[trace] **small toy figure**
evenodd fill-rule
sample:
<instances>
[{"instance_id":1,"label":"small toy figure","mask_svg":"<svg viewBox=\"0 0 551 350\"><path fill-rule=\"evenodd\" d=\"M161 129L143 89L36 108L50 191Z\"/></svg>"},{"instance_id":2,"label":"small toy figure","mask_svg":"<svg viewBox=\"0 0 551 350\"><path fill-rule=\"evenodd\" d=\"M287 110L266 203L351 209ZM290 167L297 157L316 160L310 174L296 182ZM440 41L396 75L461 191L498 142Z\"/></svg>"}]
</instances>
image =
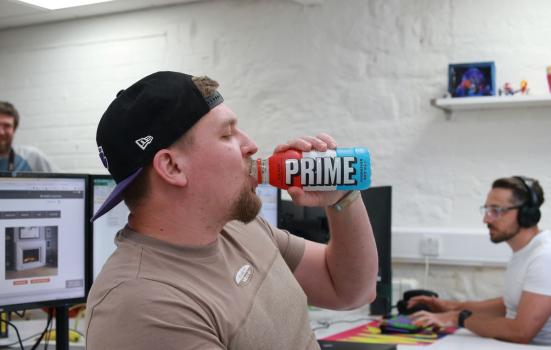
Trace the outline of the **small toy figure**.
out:
<instances>
[{"instance_id":1,"label":"small toy figure","mask_svg":"<svg viewBox=\"0 0 551 350\"><path fill-rule=\"evenodd\" d=\"M520 84L520 89L515 90L512 85L508 82L504 83L503 88L500 88L498 91L499 96L505 95L506 96L512 96L518 93L520 93L523 95L528 95L529 91L528 86L528 84L526 80L522 80Z\"/></svg>"},{"instance_id":2,"label":"small toy figure","mask_svg":"<svg viewBox=\"0 0 551 350\"><path fill-rule=\"evenodd\" d=\"M511 84L508 82L506 82L503 86L503 91L505 96L511 95L511 96L515 94L516 92L513 88Z\"/></svg>"},{"instance_id":3,"label":"small toy figure","mask_svg":"<svg viewBox=\"0 0 551 350\"><path fill-rule=\"evenodd\" d=\"M528 84L526 80L522 80L520 83L520 90L519 90L522 95L528 95L529 91L528 86Z\"/></svg>"}]
</instances>

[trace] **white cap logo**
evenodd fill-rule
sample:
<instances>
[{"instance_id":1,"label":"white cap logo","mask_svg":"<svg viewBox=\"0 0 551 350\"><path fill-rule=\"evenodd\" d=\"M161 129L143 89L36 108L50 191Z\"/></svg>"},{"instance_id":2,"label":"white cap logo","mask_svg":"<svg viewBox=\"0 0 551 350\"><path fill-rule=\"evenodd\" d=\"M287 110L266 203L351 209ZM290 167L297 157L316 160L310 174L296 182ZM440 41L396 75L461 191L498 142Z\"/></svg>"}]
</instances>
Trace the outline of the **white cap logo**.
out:
<instances>
[{"instance_id":1,"label":"white cap logo","mask_svg":"<svg viewBox=\"0 0 551 350\"><path fill-rule=\"evenodd\" d=\"M109 165L108 160L103 150L102 146L99 146L98 149L100 158L105 168L109 169Z\"/></svg>"},{"instance_id":2,"label":"white cap logo","mask_svg":"<svg viewBox=\"0 0 551 350\"><path fill-rule=\"evenodd\" d=\"M148 145L153 141L153 137L151 136L147 136L136 140L135 143L143 150L145 150Z\"/></svg>"}]
</instances>

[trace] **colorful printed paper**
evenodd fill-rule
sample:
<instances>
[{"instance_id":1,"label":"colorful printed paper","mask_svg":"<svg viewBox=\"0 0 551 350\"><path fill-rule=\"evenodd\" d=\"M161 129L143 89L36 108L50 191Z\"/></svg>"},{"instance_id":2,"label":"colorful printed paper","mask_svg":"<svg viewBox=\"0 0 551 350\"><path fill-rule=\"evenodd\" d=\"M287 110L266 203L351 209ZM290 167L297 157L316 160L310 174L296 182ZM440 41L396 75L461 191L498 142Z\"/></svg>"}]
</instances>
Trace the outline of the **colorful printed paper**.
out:
<instances>
[{"instance_id":1,"label":"colorful printed paper","mask_svg":"<svg viewBox=\"0 0 551 350\"><path fill-rule=\"evenodd\" d=\"M392 334L383 334L380 328L380 324L384 321L375 320L363 325L322 339L322 340L335 341L340 341L360 343L385 344L418 345L429 345L441 338L447 335L455 332L456 328L450 328L442 329L437 332L429 330L424 330L419 333L409 334L400 333Z\"/></svg>"}]
</instances>

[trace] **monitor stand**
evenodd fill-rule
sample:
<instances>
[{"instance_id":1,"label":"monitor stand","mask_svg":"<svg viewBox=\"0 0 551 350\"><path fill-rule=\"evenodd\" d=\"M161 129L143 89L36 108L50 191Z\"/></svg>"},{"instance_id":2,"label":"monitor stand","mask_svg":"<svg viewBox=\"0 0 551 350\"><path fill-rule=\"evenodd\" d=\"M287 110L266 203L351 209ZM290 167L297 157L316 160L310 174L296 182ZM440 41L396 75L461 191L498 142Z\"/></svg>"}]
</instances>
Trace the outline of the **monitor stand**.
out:
<instances>
[{"instance_id":1,"label":"monitor stand","mask_svg":"<svg viewBox=\"0 0 551 350\"><path fill-rule=\"evenodd\" d=\"M68 306L64 305L66 306L61 306L55 307L56 331L56 350L69 350L69 327Z\"/></svg>"}]
</instances>

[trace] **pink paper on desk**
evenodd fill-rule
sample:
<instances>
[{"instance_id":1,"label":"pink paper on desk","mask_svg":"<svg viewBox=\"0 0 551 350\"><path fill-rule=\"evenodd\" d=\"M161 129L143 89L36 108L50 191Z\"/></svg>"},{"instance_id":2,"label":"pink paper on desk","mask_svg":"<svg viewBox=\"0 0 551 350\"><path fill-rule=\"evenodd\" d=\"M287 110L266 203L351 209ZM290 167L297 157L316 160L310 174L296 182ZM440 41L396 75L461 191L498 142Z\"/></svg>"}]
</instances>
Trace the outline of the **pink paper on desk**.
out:
<instances>
[{"instance_id":1,"label":"pink paper on desk","mask_svg":"<svg viewBox=\"0 0 551 350\"><path fill-rule=\"evenodd\" d=\"M412 334L405 334L401 333L393 334L382 334L379 327L380 321L375 320L357 327L322 339L322 340L337 341L360 343L385 344L418 345L429 345L441 338L447 335L455 332L456 328L450 327L451 328L442 329L438 332L434 332L424 331L420 333Z\"/></svg>"}]
</instances>

